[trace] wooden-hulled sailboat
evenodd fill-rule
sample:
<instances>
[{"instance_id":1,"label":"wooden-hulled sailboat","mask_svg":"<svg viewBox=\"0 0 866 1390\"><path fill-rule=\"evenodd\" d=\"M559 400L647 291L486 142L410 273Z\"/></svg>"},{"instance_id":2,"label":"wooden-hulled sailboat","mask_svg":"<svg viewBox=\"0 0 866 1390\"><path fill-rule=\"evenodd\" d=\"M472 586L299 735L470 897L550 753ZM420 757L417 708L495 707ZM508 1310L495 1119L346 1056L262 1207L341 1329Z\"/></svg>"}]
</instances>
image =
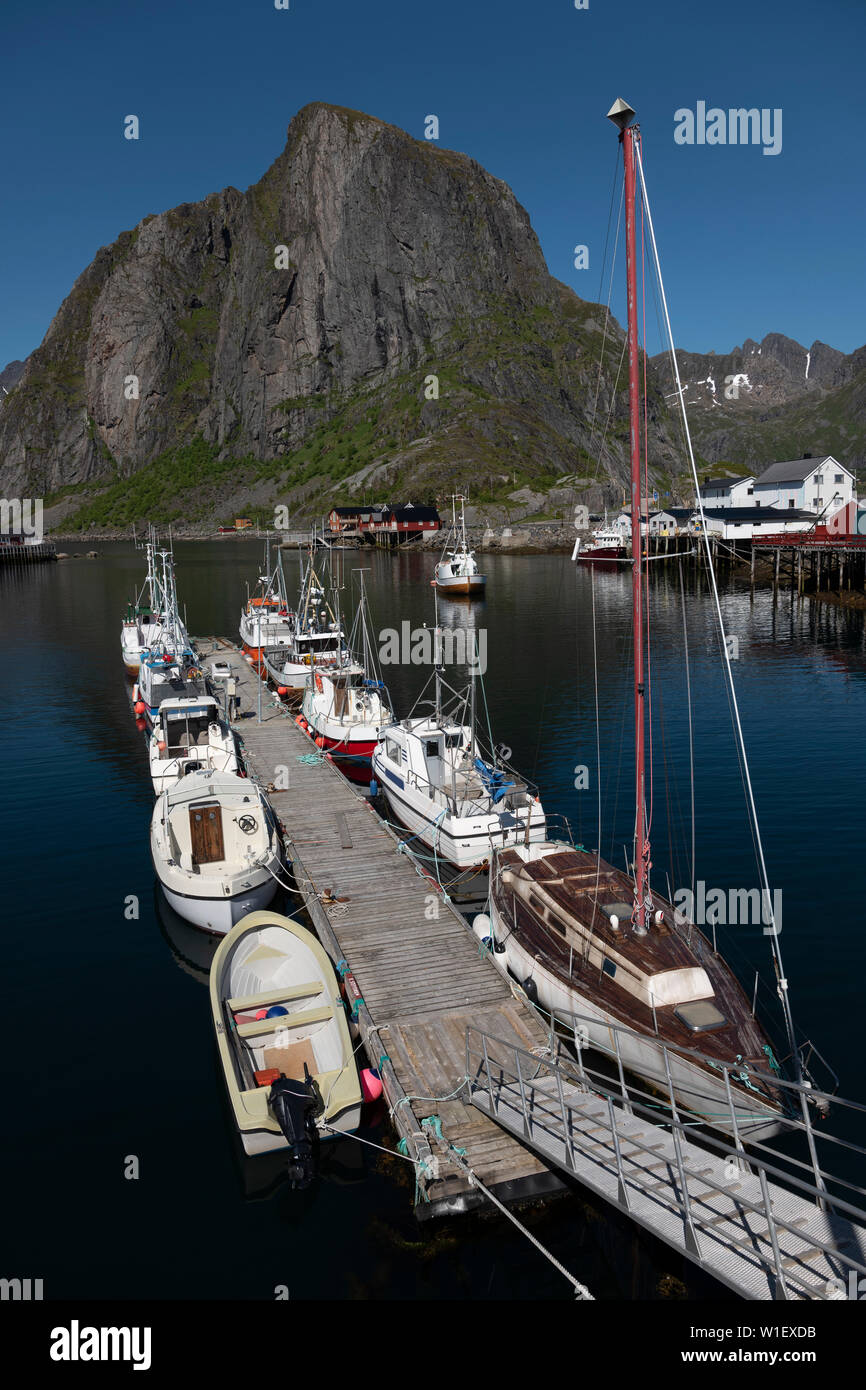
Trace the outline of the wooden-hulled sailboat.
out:
<instances>
[{"instance_id":1,"label":"wooden-hulled sailboat","mask_svg":"<svg viewBox=\"0 0 866 1390\"><path fill-rule=\"evenodd\" d=\"M649 220L634 111L619 100L607 115L619 128L624 153L628 298L629 399L631 420L634 719L636 782L633 876L584 851L558 841L513 846L495 853L491 870L490 925L498 965L507 968L541 1006L573 1024L578 1014L588 1044L612 1053L614 1024L631 1030L619 1046L623 1063L639 1076L666 1087L665 1060L659 1042L695 1050L704 1056L672 1056L674 1089L681 1104L709 1124L728 1129L731 1124L721 1063L733 1068L731 1084L741 1135L757 1139L775 1131L783 1108L780 1090L773 1085L774 1054L735 976L708 938L650 886L651 860L645 804L645 734L644 569L639 508L642 488L635 244L636 172L640 168L646 215ZM791 1022L785 993L781 994L787 1024ZM787 1039L796 1056L791 1027Z\"/></svg>"}]
</instances>

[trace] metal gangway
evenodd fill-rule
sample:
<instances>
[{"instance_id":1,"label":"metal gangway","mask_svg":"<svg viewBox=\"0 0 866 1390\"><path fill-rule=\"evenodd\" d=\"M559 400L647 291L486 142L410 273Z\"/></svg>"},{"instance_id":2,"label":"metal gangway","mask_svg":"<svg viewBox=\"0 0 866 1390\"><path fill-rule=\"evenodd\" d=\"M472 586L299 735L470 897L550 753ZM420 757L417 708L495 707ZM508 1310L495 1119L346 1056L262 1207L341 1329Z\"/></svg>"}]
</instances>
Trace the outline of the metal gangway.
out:
<instances>
[{"instance_id":1,"label":"metal gangway","mask_svg":"<svg viewBox=\"0 0 866 1390\"><path fill-rule=\"evenodd\" d=\"M818 1161L818 1145L834 1148L841 1162L863 1170L866 1148L822 1129L811 1120L813 1108L842 1107L849 1118L862 1122L866 1107L769 1074L761 1078L777 1087L787 1111L772 1142L751 1139L730 1085L743 1068L714 1065L723 1078L730 1108L717 1132L697 1123L674 1094L672 1058L701 1058L696 1049L673 1049L656 1040L660 1075L667 1078L666 1092L628 1075L621 1058L629 1029L610 1026L610 1056L588 1050L590 1017L574 1014L567 1046L553 1018L545 1057L470 1026L466 1033L466 1076L471 1102L528 1146L738 1294L747 1299L829 1300L858 1297L866 1282L866 1209L855 1204L866 1190L846 1178L832 1176Z\"/></svg>"}]
</instances>

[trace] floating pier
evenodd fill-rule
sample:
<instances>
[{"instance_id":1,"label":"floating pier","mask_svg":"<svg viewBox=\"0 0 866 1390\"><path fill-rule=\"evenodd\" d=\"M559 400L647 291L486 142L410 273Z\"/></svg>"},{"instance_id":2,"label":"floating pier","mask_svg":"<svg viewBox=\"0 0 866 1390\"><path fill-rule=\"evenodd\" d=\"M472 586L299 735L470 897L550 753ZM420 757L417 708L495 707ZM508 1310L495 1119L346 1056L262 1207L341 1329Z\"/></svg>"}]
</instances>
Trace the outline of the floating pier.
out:
<instances>
[{"instance_id":1,"label":"floating pier","mask_svg":"<svg viewBox=\"0 0 866 1390\"><path fill-rule=\"evenodd\" d=\"M471 933L465 920L400 848L401 841L364 798L318 750L233 644L217 638L195 641L203 666L214 656L230 665L245 718L236 724L248 772L261 784L283 825L287 857L315 929L344 978L347 998L372 1065L379 1070L396 1127L409 1155L421 1163L415 1201L418 1218L462 1212L486 1201L473 1183L472 1173L503 1202L542 1196L565 1186L558 1172L471 1103L466 1082L466 1035L469 1025L480 1026L530 1053L545 1054L549 1034L526 1003L519 1000Z\"/></svg>"},{"instance_id":2,"label":"floating pier","mask_svg":"<svg viewBox=\"0 0 866 1390\"><path fill-rule=\"evenodd\" d=\"M783 1129L810 1139L808 1164L760 1143L744 1149L732 1114L733 1141L694 1131L694 1120L679 1117L671 1082L669 1104L625 1076L617 1042L618 1082L586 1064L581 1047L573 1058L554 1029L497 968L433 878L407 853L403 835L379 817L369 802L313 744L234 644L215 637L195 642L202 665L214 657L228 664L241 700L240 735L246 769L266 793L282 825L287 862L317 932L342 978L347 1007L372 1065L378 1069L403 1154L415 1162L415 1211L419 1219L464 1212L491 1200L497 1204L547 1196L576 1181L746 1299L842 1299L866 1272L866 1209L854 1204L862 1189L835 1178L818 1164L808 1098L866 1115L866 1108L778 1078L804 1113L782 1121ZM866 1158L866 1148L823 1133L820 1139ZM579 1296L591 1296L565 1269Z\"/></svg>"}]
</instances>

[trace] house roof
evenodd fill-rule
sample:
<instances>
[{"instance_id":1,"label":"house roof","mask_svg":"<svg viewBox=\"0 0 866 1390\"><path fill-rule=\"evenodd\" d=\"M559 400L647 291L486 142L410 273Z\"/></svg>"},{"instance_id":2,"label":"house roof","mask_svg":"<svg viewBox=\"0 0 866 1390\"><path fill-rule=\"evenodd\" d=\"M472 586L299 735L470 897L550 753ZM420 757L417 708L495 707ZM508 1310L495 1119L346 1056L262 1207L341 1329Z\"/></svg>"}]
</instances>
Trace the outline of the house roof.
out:
<instances>
[{"instance_id":1,"label":"house roof","mask_svg":"<svg viewBox=\"0 0 866 1390\"><path fill-rule=\"evenodd\" d=\"M804 458L776 463L772 465L757 478L757 485L772 484L788 482L802 482L807 478L817 469L823 466L829 461L836 462L831 455L822 457ZM840 469L844 465L837 465Z\"/></svg>"},{"instance_id":2,"label":"house roof","mask_svg":"<svg viewBox=\"0 0 866 1390\"><path fill-rule=\"evenodd\" d=\"M702 486L701 491L712 488L716 489L721 488L729 488L738 483L746 483L754 480L754 475L747 475L745 476L729 476L706 480Z\"/></svg>"},{"instance_id":3,"label":"house roof","mask_svg":"<svg viewBox=\"0 0 866 1390\"><path fill-rule=\"evenodd\" d=\"M775 522L780 523L793 520L807 520L815 523L816 517L815 513L792 508L766 507L759 506L716 509L705 506L703 510L706 517L717 520L735 523L742 522ZM699 509L692 508L689 515L699 515Z\"/></svg>"}]
</instances>

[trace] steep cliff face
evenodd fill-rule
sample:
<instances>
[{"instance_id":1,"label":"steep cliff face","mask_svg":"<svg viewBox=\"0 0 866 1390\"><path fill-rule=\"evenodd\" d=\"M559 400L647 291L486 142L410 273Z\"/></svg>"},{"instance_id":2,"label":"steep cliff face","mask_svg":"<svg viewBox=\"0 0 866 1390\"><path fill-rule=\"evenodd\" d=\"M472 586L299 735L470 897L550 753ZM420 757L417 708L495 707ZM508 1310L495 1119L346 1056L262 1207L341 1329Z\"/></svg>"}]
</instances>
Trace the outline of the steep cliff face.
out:
<instances>
[{"instance_id":1,"label":"steep cliff face","mask_svg":"<svg viewBox=\"0 0 866 1390\"><path fill-rule=\"evenodd\" d=\"M201 437L217 457L285 461L287 478L310 488L310 461L297 458L300 446L317 439L321 466L312 470L324 488L345 479L409 475L435 481L452 461L487 480L594 474L590 421L597 393L600 419L611 411L614 425L599 472L602 480L624 476L626 394L611 400L621 329L608 328L609 358L598 372L604 313L550 278L528 216L505 185L464 155L444 151L366 115L315 103L301 111L289 127L286 148L260 181L242 194L233 188L144 220L99 254L78 279L0 413L0 483L6 492L50 492L71 484L129 478L162 454ZM337 457L324 433L329 422L345 423L345 439L372 415L364 408L372 400L385 427ZM653 458L662 469L673 459L661 397L653 394ZM426 372L439 375L439 399L424 386Z\"/></svg>"}]
</instances>

